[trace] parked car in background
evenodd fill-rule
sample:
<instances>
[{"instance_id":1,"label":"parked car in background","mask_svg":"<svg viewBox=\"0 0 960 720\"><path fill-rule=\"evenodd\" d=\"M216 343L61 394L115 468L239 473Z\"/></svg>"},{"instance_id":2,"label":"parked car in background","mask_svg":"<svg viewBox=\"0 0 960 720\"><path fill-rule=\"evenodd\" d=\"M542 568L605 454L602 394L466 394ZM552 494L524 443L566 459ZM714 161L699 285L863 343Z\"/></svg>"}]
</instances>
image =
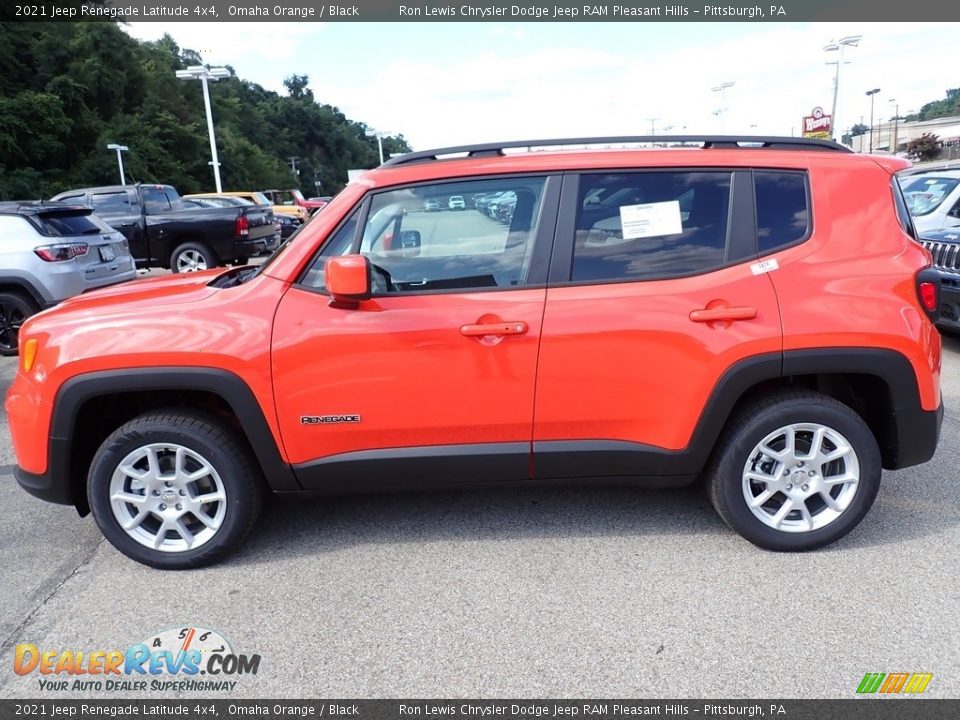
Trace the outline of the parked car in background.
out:
<instances>
[{"instance_id":1,"label":"parked car in background","mask_svg":"<svg viewBox=\"0 0 960 720\"><path fill-rule=\"evenodd\" d=\"M89 207L55 202L2 202L0 206L0 355L13 355L17 353L19 328L25 319L39 311L79 294L136 278L136 268L125 237L94 215Z\"/></svg>"},{"instance_id":2,"label":"parked car in background","mask_svg":"<svg viewBox=\"0 0 960 720\"><path fill-rule=\"evenodd\" d=\"M425 198L423 205L423 210L427 212L435 212L439 211L439 203L437 199L433 198Z\"/></svg>"},{"instance_id":3,"label":"parked car in background","mask_svg":"<svg viewBox=\"0 0 960 720\"><path fill-rule=\"evenodd\" d=\"M276 230L271 209L256 206L185 209L178 193L172 186L158 184L107 186L72 190L59 194L52 199L88 205L106 222L125 236L138 267L164 267L180 273L206 269L225 264L245 264L249 257L264 251L273 241Z\"/></svg>"},{"instance_id":4,"label":"parked car in background","mask_svg":"<svg viewBox=\"0 0 960 720\"><path fill-rule=\"evenodd\" d=\"M262 192L258 191L226 191L219 194L220 195L238 197L245 199L259 206L270 206L275 214L284 214L292 216L298 219L301 223L305 222L309 219L310 215L309 211L305 208L292 204L288 205L280 204L276 204Z\"/></svg>"},{"instance_id":5,"label":"parked car in background","mask_svg":"<svg viewBox=\"0 0 960 720\"><path fill-rule=\"evenodd\" d=\"M256 206L253 202L240 197L214 194L193 194L186 196L180 198L186 208L234 207L245 207ZM283 239L291 234L293 230L288 230L286 235L283 234L285 227L300 227L300 221L292 216L278 214L274 213L274 224L275 230L274 237L259 254L266 254L275 250Z\"/></svg>"},{"instance_id":6,"label":"parked car in background","mask_svg":"<svg viewBox=\"0 0 960 720\"><path fill-rule=\"evenodd\" d=\"M449 198L448 203L448 208L451 210L464 210L466 206L465 207L465 202L463 197L459 195L454 195Z\"/></svg>"},{"instance_id":7,"label":"parked car in background","mask_svg":"<svg viewBox=\"0 0 960 720\"><path fill-rule=\"evenodd\" d=\"M960 331L960 228L959 229L928 231L920 235L920 243L930 251L934 267L940 275L940 306L937 326L943 330Z\"/></svg>"},{"instance_id":8,"label":"parked car in background","mask_svg":"<svg viewBox=\"0 0 960 720\"><path fill-rule=\"evenodd\" d=\"M960 228L960 170L941 170L902 175L899 179L914 225L919 233L952 228Z\"/></svg>"},{"instance_id":9,"label":"parked car in background","mask_svg":"<svg viewBox=\"0 0 960 720\"><path fill-rule=\"evenodd\" d=\"M281 241L288 239L294 233L301 228L303 224L296 218L290 215L276 214L274 219L280 224Z\"/></svg>"},{"instance_id":10,"label":"parked car in background","mask_svg":"<svg viewBox=\"0 0 960 720\"><path fill-rule=\"evenodd\" d=\"M201 207L238 207L255 205L255 203L241 197L215 194L193 194L181 196L181 200L186 204L194 204Z\"/></svg>"},{"instance_id":11,"label":"parked car in background","mask_svg":"<svg viewBox=\"0 0 960 720\"><path fill-rule=\"evenodd\" d=\"M306 200L302 194L298 189L282 190L273 189L260 191L276 205L303 207L310 215L321 209L327 204L326 201L314 201Z\"/></svg>"}]
</instances>

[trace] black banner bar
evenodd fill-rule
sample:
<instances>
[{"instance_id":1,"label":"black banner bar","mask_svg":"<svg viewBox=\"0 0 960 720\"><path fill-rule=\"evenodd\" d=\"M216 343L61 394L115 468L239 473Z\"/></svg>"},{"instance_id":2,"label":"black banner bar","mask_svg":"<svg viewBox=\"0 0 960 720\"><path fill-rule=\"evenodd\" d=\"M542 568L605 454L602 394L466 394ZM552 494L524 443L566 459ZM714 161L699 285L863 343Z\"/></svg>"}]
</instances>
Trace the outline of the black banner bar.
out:
<instances>
[{"instance_id":1,"label":"black banner bar","mask_svg":"<svg viewBox=\"0 0 960 720\"><path fill-rule=\"evenodd\" d=\"M313 0L66 0L30 2L26 0L10 0L0 15L4 21L69 21L188 22L273 21L299 22L384 21L438 22L751 22L874 22L878 21L933 22L960 21L960 3L937 0L916 0L906 3L896 0L780 0L756 2L737 0L710 0L700 3L683 2L678 4L629 0L590 2L535 0L476 0L469 2L454 0L338 0L334 2Z\"/></svg>"},{"instance_id":2,"label":"black banner bar","mask_svg":"<svg viewBox=\"0 0 960 720\"><path fill-rule=\"evenodd\" d=\"M922 720L960 717L960 700L930 700L892 697L887 699L857 698L846 700L741 700L451 700L447 699L379 700L291 700L287 699L237 700L204 699L152 700L56 700L48 699L0 700L0 720L29 718L47 720L105 718L169 718L197 720L247 718L251 717L278 720L305 718L328 720L551 720L559 719L630 720L652 717L693 720L701 718L760 718L794 720Z\"/></svg>"}]
</instances>

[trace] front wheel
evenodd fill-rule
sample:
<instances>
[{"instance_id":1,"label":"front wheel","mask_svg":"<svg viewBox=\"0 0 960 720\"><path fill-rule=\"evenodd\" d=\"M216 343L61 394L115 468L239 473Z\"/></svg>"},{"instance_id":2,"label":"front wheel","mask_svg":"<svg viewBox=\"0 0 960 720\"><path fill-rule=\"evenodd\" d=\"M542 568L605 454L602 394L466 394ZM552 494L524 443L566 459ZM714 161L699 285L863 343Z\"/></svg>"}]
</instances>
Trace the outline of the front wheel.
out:
<instances>
[{"instance_id":1,"label":"front wheel","mask_svg":"<svg viewBox=\"0 0 960 720\"><path fill-rule=\"evenodd\" d=\"M236 550L253 526L262 504L262 481L244 443L218 421L204 416L172 410L141 415L120 427L103 442L94 457L88 476L88 498L92 513L103 534L118 550L136 561L159 569L184 569L210 564Z\"/></svg>"},{"instance_id":2,"label":"front wheel","mask_svg":"<svg viewBox=\"0 0 960 720\"><path fill-rule=\"evenodd\" d=\"M200 271L210 269L218 266L217 257L209 247L202 243L191 243L183 243L175 249L171 256L170 267L174 273L183 273Z\"/></svg>"},{"instance_id":3,"label":"front wheel","mask_svg":"<svg viewBox=\"0 0 960 720\"><path fill-rule=\"evenodd\" d=\"M31 300L19 292L0 292L0 356L14 356L18 354L19 346L19 330L24 321L39 310L38 306Z\"/></svg>"},{"instance_id":4,"label":"front wheel","mask_svg":"<svg viewBox=\"0 0 960 720\"><path fill-rule=\"evenodd\" d=\"M874 435L859 414L832 398L815 392L790 392L761 401L743 412L721 439L709 472L708 486L711 502L722 518L741 535L762 548L781 551L799 551L815 549L834 542L854 529L871 507L878 491L882 469L879 449Z\"/></svg>"}]
</instances>

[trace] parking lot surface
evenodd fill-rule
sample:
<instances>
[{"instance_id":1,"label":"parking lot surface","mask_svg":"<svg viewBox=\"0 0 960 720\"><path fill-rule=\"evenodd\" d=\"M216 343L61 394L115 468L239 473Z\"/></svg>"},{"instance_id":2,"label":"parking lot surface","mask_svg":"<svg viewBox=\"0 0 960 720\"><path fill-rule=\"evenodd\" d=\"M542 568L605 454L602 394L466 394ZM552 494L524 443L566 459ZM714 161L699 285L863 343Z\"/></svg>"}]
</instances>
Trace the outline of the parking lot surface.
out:
<instances>
[{"instance_id":1,"label":"parking lot surface","mask_svg":"<svg viewBox=\"0 0 960 720\"><path fill-rule=\"evenodd\" d=\"M192 626L217 630L238 652L263 656L257 675L238 676L232 697L852 697L865 672L933 672L929 697L960 697L960 606L958 469L960 461L960 339L947 337L943 373L946 414L938 455L927 465L885 475L876 505L858 529L834 546L808 554L779 554L758 550L722 524L699 488L665 491L589 487L406 494L273 502L242 550L217 567L192 572L162 572L134 564L103 541L91 518L80 519L72 508L43 503L18 488L11 474L14 462L5 421L0 432L0 555L0 697L197 697L197 692L41 692L36 673L22 678L11 670L15 645L32 642L42 649L123 649L165 629ZM16 359L2 358L0 379L4 392L15 370Z\"/></svg>"}]
</instances>

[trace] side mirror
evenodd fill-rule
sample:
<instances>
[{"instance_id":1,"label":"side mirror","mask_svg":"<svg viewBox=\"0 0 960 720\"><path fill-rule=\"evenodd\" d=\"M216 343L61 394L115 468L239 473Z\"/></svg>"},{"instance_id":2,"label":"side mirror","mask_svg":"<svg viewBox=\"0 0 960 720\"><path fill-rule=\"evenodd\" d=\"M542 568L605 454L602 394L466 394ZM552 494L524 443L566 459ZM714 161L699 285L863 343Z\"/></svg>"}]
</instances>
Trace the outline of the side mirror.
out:
<instances>
[{"instance_id":1,"label":"side mirror","mask_svg":"<svg viewBox=\"0 0 960 720\"><path fill-rule=\"evenodd\" d=\"M365 300L371 298L371 270L369 260L364 256L355 254L333 257L328 260L325 267L324 280L326 288L331 296L331 306L343 308L356 308L360 300Z\"/></svg>"}]
</instances>

